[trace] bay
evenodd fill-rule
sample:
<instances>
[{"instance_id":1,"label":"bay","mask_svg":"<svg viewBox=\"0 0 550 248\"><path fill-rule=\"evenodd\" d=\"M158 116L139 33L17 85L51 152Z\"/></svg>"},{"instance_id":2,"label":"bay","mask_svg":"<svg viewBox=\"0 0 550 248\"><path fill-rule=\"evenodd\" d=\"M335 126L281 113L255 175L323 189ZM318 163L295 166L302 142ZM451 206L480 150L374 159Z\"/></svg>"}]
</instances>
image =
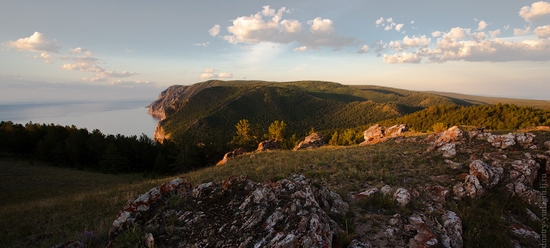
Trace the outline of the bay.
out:
<instances>
[{"instance_id":1,"label":"bay","mask_svg":"<svg viewBox=\"0 0 550 248\"><path fill-rule=\"evenodd\" d=\"M0 121L11 121L15 123L25 124L30 122L44 124L52 124L64 126L69 126L73 125L79 128L87 128L90 132L96 128L105 134L119 134L127 136L138 136L145 134L152 139L158 120L147 114L147 107L153 100L129 100L127 101L76 101L68 102L64 101L56 102L31 102L9 103L0 103Z\"/></svg>"}]
</instances>

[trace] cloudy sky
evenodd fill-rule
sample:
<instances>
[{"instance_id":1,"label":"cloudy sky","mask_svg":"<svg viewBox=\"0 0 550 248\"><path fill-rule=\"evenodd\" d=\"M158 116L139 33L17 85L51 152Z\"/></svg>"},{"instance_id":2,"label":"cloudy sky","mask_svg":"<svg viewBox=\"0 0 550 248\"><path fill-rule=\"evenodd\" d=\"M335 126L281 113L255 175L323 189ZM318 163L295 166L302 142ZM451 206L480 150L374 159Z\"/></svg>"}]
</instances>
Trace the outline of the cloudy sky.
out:
<instances>
[{"instance_id":1,"label":"cloudy sky","mask_svg":"<svg viewBox=\"0 0 550 248\"><path fill-rule=\"evenodd\" d=\"M300 80L319 80L350 84L380 85L421 91L430 90L482 95L550 100L550 3L543 1L503 0L495 1L463 0L405 1L333 0L275 1L251 0L149 1L124 0L118 1L79 1L69 0L44 1L0 1L0 101L35 101L69 99L155 98L160 91L172 84L188 85L210 79L283 81Z\"/></svg>"}]
</instances>

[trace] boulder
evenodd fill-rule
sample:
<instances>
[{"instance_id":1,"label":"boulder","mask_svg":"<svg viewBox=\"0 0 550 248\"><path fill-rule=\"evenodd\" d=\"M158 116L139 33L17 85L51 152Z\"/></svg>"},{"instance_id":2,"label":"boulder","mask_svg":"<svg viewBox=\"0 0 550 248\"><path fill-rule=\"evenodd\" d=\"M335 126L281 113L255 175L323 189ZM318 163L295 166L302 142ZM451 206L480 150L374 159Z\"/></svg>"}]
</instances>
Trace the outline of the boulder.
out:
<instances>
[{"instance_id":1,"label":"boulder","mask_svg":"<svg viewBox=\"0 0 550 248\"><path fill-rule=\"evenodd\" d=\"M242 148L238 148L234 150L225 154L222 160L221 160L216 164L217 166L222 165L226 163L231 159L241 155L247 152Z\"/></svg>"},{"instance_id":2,"label":"boulder","mask_svg":"<svg viewBox=\"0 0 550 248\"><path fill-rule=\"evenodd\" d=\"M516 160L512 162L512 166L513 170L510 171L510 176L515 178L523 183L528 186L532 186L538 175L538 170L540 169L540 165L536 161L532 159L528 159L526 160Z\"/></svg>"},{"instance_id":3,"label":"boulder","mask_svg":"<svg viewBox=\"0 0 550 248\"><path fill-rule=\"evenodd\" d=\"M380 188L380 192L384 195L390 195L392 191L392 190L391 186L387 185L384 185L384 186Z\"/></svg>"},{"instance_id":4,"label":"boulder","mask_svg":"<svg viewBox=\"0 0 550 248\"><path fill-rule=\"evenodd\" d=\"M412 215L414 216L409 217L409 221L413 228L417 233L413 238L409 240L408 247L413 248L417 248L436 247L439 243L436 235L432 231L429 226L425 223L421 216L417 214Z\"/></svg>"},{"instance_id":5,"label":"boulder","mask_svg":"<svg viewBox=\"0 0 550 248\"><path fill-rule=\"evenodd\" d=\"M365 141L361 143L363 145L374 144L385 141L391 138L402 136L404 133L409 131L408 127L404 124L400 124L389 127L383 127L378 124L372 126L368 129L363 132Z\"/></svg>"},{"instance_id":6,"label":"boulder","mask_svg":"<svg viewBox=\"0 0 550 248\"><path fill-rule=\"evenodd\" d=\"M437 203L444 203L446 200L447 195L448 197L449 192L450 191L446 188L439 185L434 185L436 186L427 186L425 189L427 195L429 199L430 200Z\"/></svg>"},{"instance_id":7,"label":"boulder","mask_svg":"<svg viewBox=\"0 0 550 248\"><path fill-rule=\"evenodd\" d=\"M432 151L437 150L442 151L444 156L448 158L456 156L456 145L464 140L464 133L458 126L454 126L439 134L434 137L429 137L425 140L432 144L428 149L428 151Z\"/></svg>"},{"instance_id":8,"label":"boulder","mask_svg":"<svg viewBox=\"0 0 550 248\"><path fill-rule=\"evenodd\" d=\"M258 144L258 147L256 151L260 151L275 150L279 149L279 143L275 140L265 140L267 141L263 141Z\"/></svg>"},{"instance_id":9,"label":"boulder","mask_svg":"<svg viewBox=\"0 0 550 248\"><path fill-rule=\"evenodd\" d=\"M463 231L462 226L462 222L459 216L455 212L447 210L441 217L445 233L444 237L442 238L442 242L444 247L463 247L463 242L462 235Z\"/></svg>"},{"instance_id":10,"label":"boulder","mask_svg":"<svg viewBox=\"0 0 550 248\"><path fill-rule=\"evenodd\" d=\"M474 160L470 165L470 174L474 176L484 185L489 188L496 186L501 179L504 171L504 169L500 167L492 167L480 160Z\"/></svg>"},{"instance_id":11,"label":"boulder","mask_svg":"<svg viewBox=\"0 0 550 248\"><path fill-rule=\"evenodd\" d=\"M517 195L523 201L528 204L534 206L538 208L542 208L547 205L549 199L539 191L531 188L525 185L521 182L513 182L515 183L510 183L505 186L509 193L513 196Z\"/></svg>"},{"instance_id":12,"label":"boulder","mask_svg":"<svg viewBox=\"0 0 550 248\"><path fill-rule=\"evenodd\" d=\"M367 242L363 242L356 239L353 239L350 244L347 248L372 248L372 246Z\"/></svg>"},{"instance_id":13,"label":"boulder","mask_svg":"<svg viewBox=\"0 0 550 248\"><path fill-rule=\"evenodd\" d=\"M371 188L370 188L362 192L355 195L354 198L355 199L357 200L362 199L368 198L374 194L380 191L379 190L379 189L375 187Z\"/></svg>"},{"instance_id":14,"label":"boulder","mask_svg":"<svg viewBox=\"0 0 550 248\"><path fill-rule=\"evenodd\" d=\"M395 199L398 205L404 206L406 205L410 202L411 198L411 195L406 189L402 188L398 188L393 195L393 199Z\"/></svg>"},{"instance_id":15,"label":"boulder","mask_svg":"<svg viewBox=\"0 0 550 248\"><path fill-rule=\"evenodd\" d=\"M512 234L514 236L517 238L530 240L530 241L535 243L540 244L541 240L541 237L539 233L538 233L528 226L519 223L515 223L508 227L508 229Z\"/></svg>"},{"instance_id":16,"label":"boulder","mask_svg":"<svg viewBox=\"0 0 550 248\"><path fill-rule=\"evenodd\" d=\"M544 147L550 150L550 141L545 141L544 143Z\"/></svg>"},{"instance_id":17,"label":"boulder","mask_svg":"<svg viewBox=\"0 0 550 248\"><path fill-rule=\"evenodd\" d=\"M465 194L471 198L474 198L482 196L485 194L485 190L482 186L480 182L476 177L472 175L468 175L465 180L464 185Z\"/></svg>"},{"instance_id":18,"label":"boulder","mask_svg":"<svg viewBox=\"0 0 550 248\"><path fill-rule=\"evenodd\" d=\"M349 209L348 205L341 199L339 195L319 182L315 182L300 175L294 175L289 178L264 184L252 182L246 176L232 177L221 183L207 183L193 187L184 179L175 179L129 201L117 217L109 234L109 246L114 246L121 235L138 228L154 238L154 247L297 247L330 247L334 244L332 238L343 230L328 215L344 215Z\"/></svg>"},{"instance_id":19,"label":"boulder","mask_svg":"<svg viewBox=\"0 0 550 248\"><path fill-rule=\"evenodd\" d=\"M312 134L308 136L295 147L294 150L308 149L321 147L321 146L325 145L325 143L322 136L320 134L316 133L312 133Z\"/></svg>"}]
</instances>

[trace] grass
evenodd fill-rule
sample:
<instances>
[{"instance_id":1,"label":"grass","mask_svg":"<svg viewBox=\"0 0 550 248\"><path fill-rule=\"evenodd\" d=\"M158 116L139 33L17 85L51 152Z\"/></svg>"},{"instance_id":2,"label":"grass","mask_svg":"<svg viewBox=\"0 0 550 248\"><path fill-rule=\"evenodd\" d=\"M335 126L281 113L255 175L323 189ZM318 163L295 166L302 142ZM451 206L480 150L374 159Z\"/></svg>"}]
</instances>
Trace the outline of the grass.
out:
<instances>
[{"instance_id":1,"label":"grass","mask_svg":"<svg viewBox=\"0 0 550 248\"><path fill-rule=\"evenodd\" d=\"M50 247L68 241L83 240L89 245L105 243L108 232L114 219L127 200L156 186L169 179L168 178L154 179L144 178L142 174L111 175L63 168L52 167L42 163L34 162L24 159L0 157L0 206L0 247Z\"/></svg>"}]
</instances>

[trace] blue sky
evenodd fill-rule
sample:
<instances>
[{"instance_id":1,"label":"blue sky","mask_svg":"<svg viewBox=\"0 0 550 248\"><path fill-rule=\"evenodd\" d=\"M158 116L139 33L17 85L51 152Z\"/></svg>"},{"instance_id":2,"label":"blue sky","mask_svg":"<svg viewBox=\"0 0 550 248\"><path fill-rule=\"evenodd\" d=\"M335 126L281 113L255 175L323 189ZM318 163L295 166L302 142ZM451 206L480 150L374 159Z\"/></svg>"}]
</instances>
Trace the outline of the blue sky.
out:
<instances>
[{"instance_id":1,"label":"blue sky","mask_svg":"<svg viewBox=\"0 0 550 248\"><path fill-rule=\"evenodd\" d=\"M542 1L503 0L499 1L331 1L122 1L19 1L0 1L0 102L31 101L155 98L164 88L174 84L188 85L210 79L283 81L302 80L321 80L349 84L380 85L422 91L431 90L481 95L550 100L550 3Z\"/></svg>"}]
</instances>

